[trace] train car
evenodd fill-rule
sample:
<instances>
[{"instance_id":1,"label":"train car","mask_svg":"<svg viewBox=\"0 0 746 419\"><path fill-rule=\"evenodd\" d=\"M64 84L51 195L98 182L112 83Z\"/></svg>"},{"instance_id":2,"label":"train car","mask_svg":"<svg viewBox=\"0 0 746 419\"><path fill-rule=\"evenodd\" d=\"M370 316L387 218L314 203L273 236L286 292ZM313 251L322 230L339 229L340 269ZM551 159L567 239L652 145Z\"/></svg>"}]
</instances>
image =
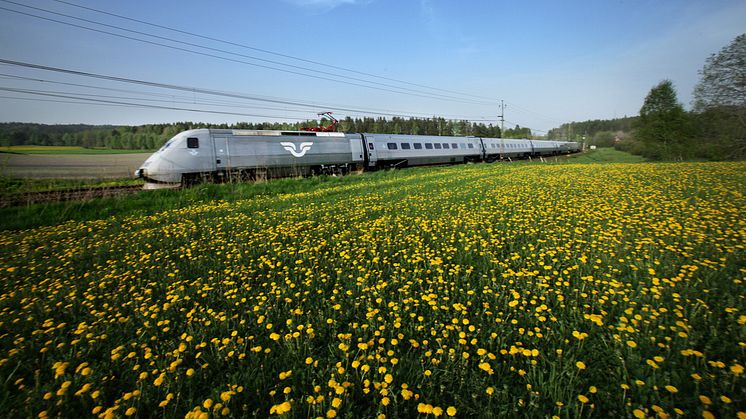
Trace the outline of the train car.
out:
<instances>
[{"instance_id":1,"label":"train car","mask_svg":"<svg viewBox=\"0 0 746 419\"><path fill-rule=\"evenodd\" d=\"M532 150L532 156L547 156L556 155L560 153L560 146L558 141L544 140L529 140L531 144Z\"/></svg>"},{"instance_id":2,"label":"train car","mask_svg":"<svg viewBox=\"0 0 746 419\"><path fill-rule=\"evenodd\" d=\"M485 151L485 159L488 161L492 161L505 158L521 158L530 156L532 154L531 141L527 139L491 138L482 138Z\"/></svg>"},{"instance_id":3,"label":"train car","mask_svg":"<svg viewBox=\"0 0 746 419\"><path fill-rule=\"evenodd\" d=\"M177 134L145 161L135 174L151 184L187 184L202 180L213 180L236 175L250 179L260 177L277 177L318 173L345 172L363 164L364 158L362 139L361 135L329 132L283 131L196 129Z\"/></svg>"},{"instance_id":4,"label":"train car","mask_svg":"<svg viewBox=\"0 0 746 419\"><path fill-rule=\"evenodd\" d=\"M368 154L367 167L400 167L437 164L460 163L475 161L481 161L483 157L483 147L479 137L458 137L436 136L404 135L380 134L363 134Z\"/></svg>"},{"instance_id":5,"label":"train car","mask_svg":"<svg viewBox=\"0 0 746 419\"><path fill-rule=\"evenodd\" d=\"M561 146L563 153L568 154L575 153L581 151L581 146L579 142L563 141Z\"/></svg>"}]
</instances>

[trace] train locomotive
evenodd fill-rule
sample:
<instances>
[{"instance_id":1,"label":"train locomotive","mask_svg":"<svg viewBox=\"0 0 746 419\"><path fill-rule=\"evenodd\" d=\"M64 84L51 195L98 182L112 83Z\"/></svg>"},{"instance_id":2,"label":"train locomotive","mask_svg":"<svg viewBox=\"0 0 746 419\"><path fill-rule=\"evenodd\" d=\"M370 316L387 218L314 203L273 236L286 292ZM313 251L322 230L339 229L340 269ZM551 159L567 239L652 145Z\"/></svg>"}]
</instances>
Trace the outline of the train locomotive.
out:
<instances>
[{"instance_id":1,"label":"train locomotive","mask_svg":"<svg viewBox=\"0 0 746 419\"><path fill-rule=\"evenodd\" d=\"M134 175L144 179L147 185L160 185L169 186L188 185L203 181L218 181L237 178L250 180L264 178L321 174L343 174L357 170L374 170L382 168L461 163L569 154L580 151L580 144L576 142L520 139L487 138L471 136L466 137L300 131L205 129L194 129L178 133L146 160Z\"/></svg>"}]
</instances>

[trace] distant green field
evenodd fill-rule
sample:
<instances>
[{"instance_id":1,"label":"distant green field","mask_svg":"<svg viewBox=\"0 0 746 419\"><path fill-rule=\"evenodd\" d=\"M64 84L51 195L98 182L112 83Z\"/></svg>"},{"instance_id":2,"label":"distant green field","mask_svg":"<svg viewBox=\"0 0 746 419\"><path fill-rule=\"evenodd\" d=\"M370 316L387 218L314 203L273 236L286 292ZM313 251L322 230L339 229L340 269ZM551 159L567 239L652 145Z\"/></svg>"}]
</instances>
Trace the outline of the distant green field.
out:
<instances>
[{"instance_id":1,"label":"distant green field","mask_svg":"<svg viewBox=\"0 0 746 419\"><path fill-rule=\"evenodd\" d=\"M633 155L629 153L617 150L613 148L599 148L595 150L591 150L578 154L570 156L566 161L574 164L577 163L638 163L646 161L646 159L640 156Z\"/></svg>"},{"instance_id":2,"label":"distant green field","mask_svg":"<svg viewBox=\"0 0 746 419\"><path fill-rule=\"evenodd\" d=\"M88 148L77 146L7 146L3 147L0 147L0 153L34 154L91 154L127 154L152 153L152 150L124 150L101 148Z\"/></svg>"}]
</instances>

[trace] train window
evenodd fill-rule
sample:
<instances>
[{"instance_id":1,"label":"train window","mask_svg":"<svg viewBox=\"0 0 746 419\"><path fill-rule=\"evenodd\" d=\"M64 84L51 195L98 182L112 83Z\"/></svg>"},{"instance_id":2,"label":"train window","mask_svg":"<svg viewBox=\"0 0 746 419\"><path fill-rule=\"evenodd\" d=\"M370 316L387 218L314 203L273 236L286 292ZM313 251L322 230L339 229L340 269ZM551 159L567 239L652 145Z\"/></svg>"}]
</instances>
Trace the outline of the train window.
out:
<instances>
[{"instance_id":1,"label":"train window","mask_svg":"<svg viewBox=\"0 0 746 419\"><path fill-rule=\"evenodd\" d=\"M442 144L440 143L434 143L435 150L436 149L440 149L442 148Z\"/></svg>"},{"instance_id":2,"label":"train window","mask_svg":"<svg viewBox=\"0 0 746 419\"><path fill-rule=\"evenodd\" d=\"M444 143L442 144L444 149L448 149L449 148L449 144L448 143Z\"/></svg>"},{"instance_id":3,"label":"train window","mask_svg":"<svg viewBox=\"0 0 746 419\"><path fill-rule=\"evenodd\" d=\"M425 143L425 148L428 149L433 149L433 144L431 143Z\"/></svg>"},{"instance_id":4,"label":"train window","mask_svg":"<svg viewBox=\"0 0 746 419\"><path fill-rule=\"evenodd\" d=\"M474 147L474 145L470 143L469 145L468 143L468 148L473 149Z\"/></svg>"},{"instance_id":5,"label":"train window","mask_svg":"<svg viewBox=\"0 0 746 419\"><path fill-rule=\"evenodd\" d=\"M372 143L368 143L369 149L372 150L374 149L374 144Z\"/></svg>"},{"instance_id":6,"label":"train window","mask_svg":"<svg viewBox=\"0 0 746 419\"><path fill-rule=\"evenodd\" d=\"M458 148L458 144L457 143L453 143L451 144L452 148L456 149Z\"/></svg>"},{"instance_id":7,"label":"train window","mask_svg":"<svg viewBox=\"0 0 746 419\"><path fill-rule=\"evenodd\" d=\"M422 144L420 143L414 143L413 146L414 144L414 149L422 149Z\"/></svg>"},{"instance_id":8,"label":"train window","mask_svg":"<svg viewBox=\"0 0 746 419\"><path fill-rule=\"evenodd\" d=\"M188 137L187 140L187 148L191 148L189 149L195 148L199 148L199 139L195 137Z\"/></svg>"},{"instance_id":9,"label":"train window","mask_svg":"<svg viewBox=\"0 0 746 419\"><path fill-rule=\"evenodd\" d=\"M389 150L397 150L397 148L398 148L396 143L387 143L387 146Z\"/></svg>"},{"instance_id":10,"label":"train window","mask_svg":"<svg viewBox=\"0 0 746 419\"><path fill-rule=\"evenodd\" d=\"M401 143L401 149L407 149L407 150L411 148L410 143Z\"/></svg>"}]
</instances>

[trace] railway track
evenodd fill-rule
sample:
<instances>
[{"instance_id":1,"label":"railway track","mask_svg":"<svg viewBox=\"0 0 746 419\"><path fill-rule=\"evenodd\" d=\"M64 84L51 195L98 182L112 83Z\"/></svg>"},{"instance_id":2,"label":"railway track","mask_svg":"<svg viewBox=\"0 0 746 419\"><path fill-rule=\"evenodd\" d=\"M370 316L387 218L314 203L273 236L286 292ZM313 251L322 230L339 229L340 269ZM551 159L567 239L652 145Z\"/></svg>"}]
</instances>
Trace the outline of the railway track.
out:
<instances>
[{"instance_id":1,"label":"railway track","mask_svg":"<svg viewBox=\"0 0 746 419\"><path fill-rule=\"evenodd\" d=\"M110 197L132 193L143 190L143 185L128 185L124 186L99 187L89 188L63 189L57 190L21 193L0 197L0 208L4 208L18 206L23 206L42 203L46 203L70 201L82 201L95 198Z\"/></svg>"}]
</instances>

